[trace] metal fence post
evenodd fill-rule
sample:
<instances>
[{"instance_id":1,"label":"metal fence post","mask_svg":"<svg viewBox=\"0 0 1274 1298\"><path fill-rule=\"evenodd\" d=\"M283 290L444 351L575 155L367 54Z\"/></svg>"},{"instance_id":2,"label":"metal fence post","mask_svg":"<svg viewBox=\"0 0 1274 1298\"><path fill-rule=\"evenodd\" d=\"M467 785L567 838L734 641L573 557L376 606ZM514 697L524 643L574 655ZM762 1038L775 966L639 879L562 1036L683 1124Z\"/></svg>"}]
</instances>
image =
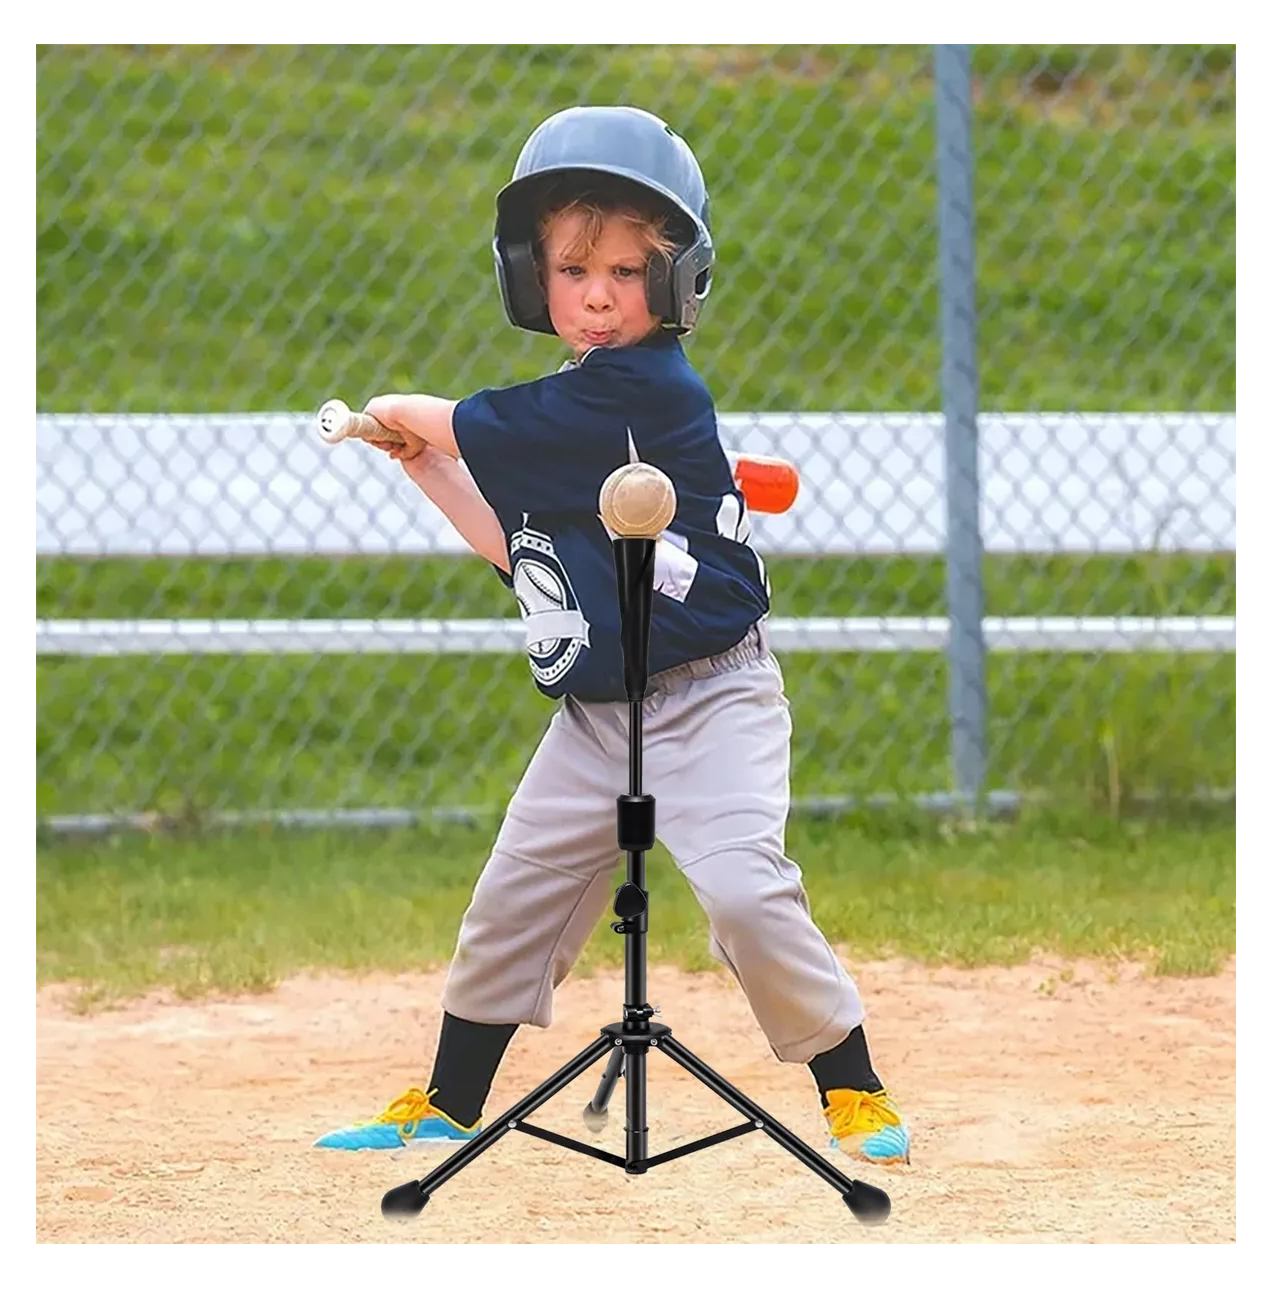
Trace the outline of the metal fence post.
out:
<instances>
[{"instance_id":1,"label":"metal fence post","mask_svg":"<svg viewBox=\"0 0 1274 1298\"><path fill-rule=\"evenodd\" d=\"M946 593L950 631L948 644L951 753L957 795L972 805L983 790L987 756L985 649L982 622L984 607L977 423L979 396L974 241L972 118L970 46L937 44L934 49L942 348L942 401L945 424L947 539Z\"/></svg>"}]
</instances>

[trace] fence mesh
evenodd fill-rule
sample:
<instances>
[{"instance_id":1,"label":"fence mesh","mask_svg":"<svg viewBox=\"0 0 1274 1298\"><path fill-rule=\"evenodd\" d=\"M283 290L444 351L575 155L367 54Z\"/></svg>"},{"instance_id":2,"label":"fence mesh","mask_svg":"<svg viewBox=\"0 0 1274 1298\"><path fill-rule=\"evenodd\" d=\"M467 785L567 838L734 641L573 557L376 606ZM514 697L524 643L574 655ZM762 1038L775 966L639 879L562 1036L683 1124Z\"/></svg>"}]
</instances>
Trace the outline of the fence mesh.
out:
<instances>
[{"instance_id":1,"label":"fence mesh","mask_svg":"<svg viewBox=\"0 0 1274 1298\"><path fill-rule=\"evenodd\" d=\"M316 445L304 418L325 398L418 389L453 396L546 373L563 359L554 340L513 331L499 306L490 247L494 197L532 127L572 103L635 103L666 118L694 147L709 182L719 261L713 291L688 351L713 390L728 446L786 455L801 466L802 494L790 516L755 519L754 539L768 562L794 720L794 794L805 799L949 789L946 663L940 650L884 651L944 608L941 352L932 47L147 47L42 47L37 55L39 814L502 806L550 713L517 651L369 652L365 622L491 622L516 616L506 591L393 465L363 447ZM1134 796L1233 786L1234 664L1225 641L1171 639L1234 615L1235 59L1233 47L975 47L973 101L985 602L989 619L1010 619L988 657L989 788L1076 796L1117 808ZM322 652L226 653L228 624L328 624ZM1095 638L1007 653L1024 619L1078 619ZM104 653L140 622L163 624L164 648ZM1124 620L1094 632L1095 619L1176 619L1177 633Z\"/></svg>"}]
</instances>

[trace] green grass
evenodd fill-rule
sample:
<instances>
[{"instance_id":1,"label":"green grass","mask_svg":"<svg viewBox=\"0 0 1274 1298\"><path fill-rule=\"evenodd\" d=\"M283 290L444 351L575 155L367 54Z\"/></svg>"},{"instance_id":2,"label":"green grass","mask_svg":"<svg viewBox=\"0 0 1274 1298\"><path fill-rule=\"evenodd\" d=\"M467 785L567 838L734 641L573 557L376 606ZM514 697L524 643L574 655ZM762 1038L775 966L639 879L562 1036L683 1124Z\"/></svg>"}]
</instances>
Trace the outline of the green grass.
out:
<instances>
[{"instance_id":1,"label":"green grass","mask_svg":"<svg viewBox=\"0 0 1274 1298\"><path fill-rule=\"evenodd\" d=\"M635 102L665 116L694 144L710 182L719 262L712 298L689 348L722 410L938 410L941 406L933 101L929 47L224 47L48 46L37 49L37 409L48 412L311 410L323 396L417 387L453 395L531 377L558 364L557 344L509 329L496 294L489 247L494 195L533 124L572 102ZM977 46L974 137L981 401L984 410L1232 410L1235 402L1235 47ZM1160 793L1176 819L1192 789L1234 785L1235 658L1032 654L991 659L991 786L1048 791L1061 819L952 835L931 822L792 821L790 839L827 932L862 957L892 952L955 963L1019 959L1038 946L1071 955L1146 955L1160 972L1205 972L1234 949L1234 816L1172 824L1128 822L1139 794ZM550 711L518 658L38 660L37 813L149 809L198 815L215 807L503 805ZM166 983L185 993L261 987L297 968L410 968L446 957L490 833L455 829L394 834L272 834L45 843L38 849L38 977L83 982L89 999ZM508 596L479 560L335 559L38 561L38 617L510 616ZM785 655L798 797L949 788L942 656ZM988 614L1234 614L1234 556L987 558ZM775 616L940 614L944 608L941 560L774 560ZM657 851L655 959L705 964L704 922L681 879ZM618 940L602 928L584 964L617 960Z\"/></svg>"},{"instance_id":2,"label":"green grass","mask_svg":"<svg viewBox=\"0 0 1274 1298\"><path fill-rule=\"evenodd\" d=\"M535 693L524 663L516 658L333 656L318 658L162 658L139 668L134 660L39 660L38 814L115 810L197 815L200 809L357 806L503 806L548 721L552 704ZM988 669L992 723L989 787L1048 792L1110 811L1140 792L1184 796L1199 787L1233 788L1235 768L1235 668L1233 655L1120 655L1116 658L1032 654L992 656ZM945 661L940 655L788 654L781 656L793 711L794 793L797 798L897 791L918 794L948 787Z\"/></svg>"},{"instance_id":3,"label":"green grass","mask_svg":"<svg viewBox=\"0 0 1274 1298\"><path fill-rule=\"evenodd\" d=\"M462 556L414 556L382 558L303 557L217 560L41 558L37 563L37 618L443 617L478 618L510 616L510 597L483 560ZM1044 555L988 555L983 566L988 615L1233 615L1236 610L1236 567L1234 554L1162 554L1100 556ZM943 558L858 556L808 558L766 557L774 593L774 615L779 617L941 615L945 610Z\"/></svg>"},{"instance_id":4,"label":"green grass","mask_svg":"<svg viewBox=\"0 0 1274 1298\"><path fill-rule=\"evenodd\" d=\"M720 271L692 351L723 410L936 410L940 403L933 91L930 47L467 46L329 47L44 47L37 52L37 406L44 411L211 411L313 408L324 395L422 387L452 395L541 373L560 359L555 342L516 333L503 319L490 262L492 203L530 129L551 112L577 102L633 102L666 116L695 146L710 182ZM1235 389L1235 82L1233 46L976 47L976 213L982 401L987 409L1233 409Z\"/></svg>"},{"instance_id":5,"label":"green grass","mask_svg":"<svg viewBox=\"0 0 1274 1298\"><path fill-rule=\"evenodd\" d=\"M711 181L720 273L693 351L722 410L936 410L940 403L932 77L929 47L600 46L332 47L52 46L37 50L37 404L44 411L230 411L313 407L320 395L420 386L454 393L531 376L557 363L557 344L507 327L490 270L491 202L532 125L570 102L629 100L663 114L693 142ZM1234 399L1234 47L978 46L975 50L980 390L984 409L1233 409ZM39 812L503 800L548 714L516 659L39 660ZM1234 659L1031 655L992 660L992 785L1049 789L1111 810L1138 793L1233 783ZM509 616L508 596L478 560L328 558L213 562L40 560L37 613L46 617ZM940 656L787 656L799 795L947 788L944 664ZM987 559L989 614L1234 613L1234 556ZM776 616L942 613L941 560L856 558L773 562Z\"/></svg>"},{"instance_id":6,"label":"green grass","mask_svg":"<svg viewBox=\"0 0 1274 1298\"><path fill-rule=\"evenodd\" d=\"M41 657L38 663L38 814L151 810L194 818L207 809L342 806L503 806L543 729L552 705L535 692L524 662L517 657L165 657L151 661ZM1115 813L1144 793L1180 798L1200 787L1230 788L1234 783L1235 663L1232 655L1035 655L991 655L988 670L991 722L989 787L1038 790ZM39 564L37 606L40 616L135 617L512 616L508 594L482 561L472 559L302 560L208 562L49 560ZM798 798L893 792L919 793L949 787L945 658L937 655L782 654L794 719L794 792ZM986 572L989 614L1235 614L1236 568L1233 555L987 559ZM941 614L944 566L938 559L774 560L775 616Z\"/></svg>"},{"instance_id":7,"label":"green grass","mask_svg":"<svg viewBox=\"0 0 1274 1298\"><path fill-rule=\"evenodd\" d=\"M305 970L412 970L449 960L460 919L494 834L495 821L473 828L325 834L240 833L192 839L135 836L40 845L37 861L37 974L39 982L79 983L84 1005L165 985L184 995L264 989L279 978ZM1212 971L1235 950L1235 836L1232 824L1201 817L1192 823L1137 822L1086 826L1036 821L961 830L916 818L862 816L841 822L793 821L787 850L802 866L816 921L857 960L898 954L937 964L1012 964L1041 951L1072 957L1144 959L1156 973L1198 974ZM648 861L653 905L650 959L693 969L710 968L705 915L661 846ZM623 945L602 920L579 963L581 971L620 964Z\"/></svg>"}]
</instances>

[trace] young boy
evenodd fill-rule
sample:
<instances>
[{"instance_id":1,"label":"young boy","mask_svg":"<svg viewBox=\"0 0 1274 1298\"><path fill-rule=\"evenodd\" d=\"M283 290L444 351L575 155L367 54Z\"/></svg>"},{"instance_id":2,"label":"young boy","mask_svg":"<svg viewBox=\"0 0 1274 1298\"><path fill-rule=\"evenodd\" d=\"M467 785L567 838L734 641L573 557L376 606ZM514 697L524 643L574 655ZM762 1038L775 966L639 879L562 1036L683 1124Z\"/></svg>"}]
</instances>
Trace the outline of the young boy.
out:
<instances>
[{"instance_id":1,"label":"young boy","mask_svg":"<svg viewBox=\"0 0 1274 1298\"><path fill-rule=\"evenodd\" d=\"M627 785L627 713L611 536L598 516L599 487L616 466L637 459L660 466L677 488L677 515L657 544L648 692L643 702L644 788L657 799L659 836L709 915L712 951L738 979L777 1058L810 1066L835 1146L871 1163L909 1162L910 1136L869 1061L859 991L812 920L798 865L784 855L791 726L782 673L767 644L769 584L718 434L712 398L680 346L709 290L713 255L703 178L690 148L660 120L635 108L587 107L559 112L532 133L497 204L495 262L506 311L515 326L558 335L574 354L558 373L456 402L426 395L376 397L365 409L406 438L405 446L381 443L515 593L523 616L532 676L543 694L561 701L515 793L466 913L443 997L443 1020L429 1088L410 1088L374 1120L332 1132L316 1143L329 1149L397 1148L423 1141L462 1141L477 1134L494 1075L518 1024L549 1025L553 996L611 901L611 876L619 857L613 800Z\"/></svg>"}]
</instances>

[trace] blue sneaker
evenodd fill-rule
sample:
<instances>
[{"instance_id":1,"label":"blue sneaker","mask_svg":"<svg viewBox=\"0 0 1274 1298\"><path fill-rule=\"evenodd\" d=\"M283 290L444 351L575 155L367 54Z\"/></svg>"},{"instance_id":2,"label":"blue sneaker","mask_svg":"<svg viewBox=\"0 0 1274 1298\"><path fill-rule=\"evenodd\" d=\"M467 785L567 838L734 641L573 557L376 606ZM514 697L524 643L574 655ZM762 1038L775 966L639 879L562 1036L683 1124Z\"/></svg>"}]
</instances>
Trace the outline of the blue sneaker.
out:
<instances>
[{"instance_id":1,"label":"blue sneaker","mask_svg":"<svg viewBox=\"0 0 1274 1298\"><path fill-rule=\"evenodd\" d=\"M910 1133L884 1090L875 1093L846 1089L834 1089L827 1092L828 1105L823 1113L828 1122L831 1137L830 1146L854 1158L879 1165L910 1163Z\"/></svg>"},{"instance_id":2,"label":"blue sneaker","mask_svg":"<svg viewBox=\"0 0 1274 1298\"><path fill-rule=\"evenodd\" d=\"M482 1129L480 1120L471 1127L463 1127L431 1103L432 1091L427 1093L414 1087L395 1100L381 1114L367 1122L338 1129L318 1138L314 1147L353 1150L371 1149L392 1150L439 1142L463 1142L477 1136Z\"/></svg>"}]
</instances>

